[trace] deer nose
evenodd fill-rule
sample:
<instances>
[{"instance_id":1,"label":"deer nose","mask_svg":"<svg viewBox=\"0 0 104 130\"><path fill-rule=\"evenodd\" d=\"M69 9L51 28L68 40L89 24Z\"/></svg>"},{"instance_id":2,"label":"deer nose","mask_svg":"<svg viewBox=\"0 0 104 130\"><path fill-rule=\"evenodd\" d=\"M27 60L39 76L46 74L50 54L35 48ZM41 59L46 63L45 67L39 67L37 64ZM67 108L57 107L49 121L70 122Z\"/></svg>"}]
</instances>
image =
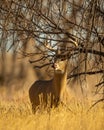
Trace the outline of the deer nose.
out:
<instances>
[{"instance_id":1,"label":"deer nose","mask_svg":"<svg viewBox=\"0 0 104 130\"><path fill-rule=\"evenodd\" d=\"M58 68L58 67L57 63L54 63L53 66L54 69Z\"/></svg>"},{"instance_id":2,"label":"deer nose","mask_svg":"<svg viewBox=\"0 0 104 130\"><path fill-rule=\"evenodd\" d=\"M57 66L54 62L52 65L52 68L56 68Z\"/></svg>"}]
</instances>

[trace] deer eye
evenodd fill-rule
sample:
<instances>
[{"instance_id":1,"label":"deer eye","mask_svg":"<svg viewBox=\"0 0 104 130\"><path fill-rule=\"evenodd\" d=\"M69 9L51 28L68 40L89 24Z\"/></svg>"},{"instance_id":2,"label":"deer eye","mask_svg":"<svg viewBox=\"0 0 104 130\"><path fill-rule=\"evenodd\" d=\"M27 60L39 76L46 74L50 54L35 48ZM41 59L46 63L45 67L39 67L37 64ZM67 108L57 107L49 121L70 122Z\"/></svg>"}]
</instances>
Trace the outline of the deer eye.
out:
<instances>
[{"instance_id":1,"label":"deer eye","mask_svg":"<svg viewBox=\"0 0 104 130\"><path fill-rule=\"evenodd\" d=\"M64 61L64 59L61 59L61 61Z\"/></svg>"}]
</instances>

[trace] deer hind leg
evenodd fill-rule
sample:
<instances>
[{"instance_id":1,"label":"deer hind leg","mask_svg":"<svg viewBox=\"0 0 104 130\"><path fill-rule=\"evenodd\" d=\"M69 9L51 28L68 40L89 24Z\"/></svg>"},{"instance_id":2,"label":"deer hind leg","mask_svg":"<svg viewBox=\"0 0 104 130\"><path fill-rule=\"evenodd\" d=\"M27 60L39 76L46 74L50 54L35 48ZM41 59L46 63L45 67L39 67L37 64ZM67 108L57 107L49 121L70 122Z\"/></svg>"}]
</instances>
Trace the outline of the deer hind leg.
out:
<instances>
[{"instance_id":1,"label":"deer hind leg","mask_svg":"<svg viewBox=\"0 0 104 130\"><path fill-rule=\"evenodd\" d=\"M32 109L32 113L33 111L34 115L39 108L39 98L33 98L35 99L29 101L31 101Z\"/></svg>"}]
</instances>

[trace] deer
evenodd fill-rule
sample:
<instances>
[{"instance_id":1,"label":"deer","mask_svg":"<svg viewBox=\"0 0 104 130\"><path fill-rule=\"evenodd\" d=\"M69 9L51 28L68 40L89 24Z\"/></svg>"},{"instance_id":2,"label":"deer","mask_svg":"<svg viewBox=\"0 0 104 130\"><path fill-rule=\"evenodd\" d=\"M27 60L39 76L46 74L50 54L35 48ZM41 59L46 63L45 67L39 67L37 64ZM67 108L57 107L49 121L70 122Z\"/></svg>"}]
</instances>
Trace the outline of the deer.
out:
<instances>
[{"instance_id":1,"label":"deer","mask_svg":"<svg viewBox=\"0 0 104 130\"><path fill-rule=\"evenodd\" d=\"M62 102L67 102L67 100L69 96L69 90L67 84L67 73L68 59L66 53L64 56L57 48L56 57L54 59L53 67L54 71L54 75L52 79L48 80L38 80L33 83L29 90L29 96L32 107L33 114L38 109L40 105L44 105L42 106L47 107L48 101L49 98L50 100L49 107L52 108L52 107L56 107ZM49 96L50 98L47 97Z\"/></svg>"}]
</instances>

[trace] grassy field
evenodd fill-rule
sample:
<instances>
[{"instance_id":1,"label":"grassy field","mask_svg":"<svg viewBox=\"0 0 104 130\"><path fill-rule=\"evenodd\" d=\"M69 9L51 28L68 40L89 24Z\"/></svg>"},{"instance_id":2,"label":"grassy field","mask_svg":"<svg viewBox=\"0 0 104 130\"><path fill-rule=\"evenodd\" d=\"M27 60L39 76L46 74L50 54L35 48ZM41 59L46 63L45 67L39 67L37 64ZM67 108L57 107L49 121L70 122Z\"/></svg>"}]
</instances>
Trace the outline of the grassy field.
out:
<instances>
[{"instance_id":1,"label":"grassy field","mask_svg":"<svg viewBox=\"0 0 104 130\"><path fill-rule=\"evenodd\" d=\"M32 114L31 107L28 96L28 86L33 82L34 78L32 80L32 78L28 80L27 81L22 87L24 87L23 88L19 90L12 88L11 89L6 87L0 87L0 130L104 130L104 102L100 103L95 106L87 113L87 112L90 107L92 103L93 102L89 102L89 100L84 102L71 102L69 106L60 106L56 109L51 109L50 113L45 110L40 112L41 113ZM68 109L70 108L73 112L72 112Z\"/></svg>"},{"instance_id":2,"label":"grassy field","mask_svg":"<svg viewBox=\"0 0 104 130\"><path fill-rule=\"evenodd\" d=\"M86 113L89 107L89 105L80 103L73 103L73 104L69 106L72 110L75 113L70 112L67 107L59 106L59 108L55 109L51 109L51 111L49 113L45 110L40 113L32 114L31 110L31 106L28 100L26 99L22 100L4 101L0 101L0 130L104 130L104 107L102 103L99 104L94 107L87 113Z\"/></svg>"}]
</instances>

